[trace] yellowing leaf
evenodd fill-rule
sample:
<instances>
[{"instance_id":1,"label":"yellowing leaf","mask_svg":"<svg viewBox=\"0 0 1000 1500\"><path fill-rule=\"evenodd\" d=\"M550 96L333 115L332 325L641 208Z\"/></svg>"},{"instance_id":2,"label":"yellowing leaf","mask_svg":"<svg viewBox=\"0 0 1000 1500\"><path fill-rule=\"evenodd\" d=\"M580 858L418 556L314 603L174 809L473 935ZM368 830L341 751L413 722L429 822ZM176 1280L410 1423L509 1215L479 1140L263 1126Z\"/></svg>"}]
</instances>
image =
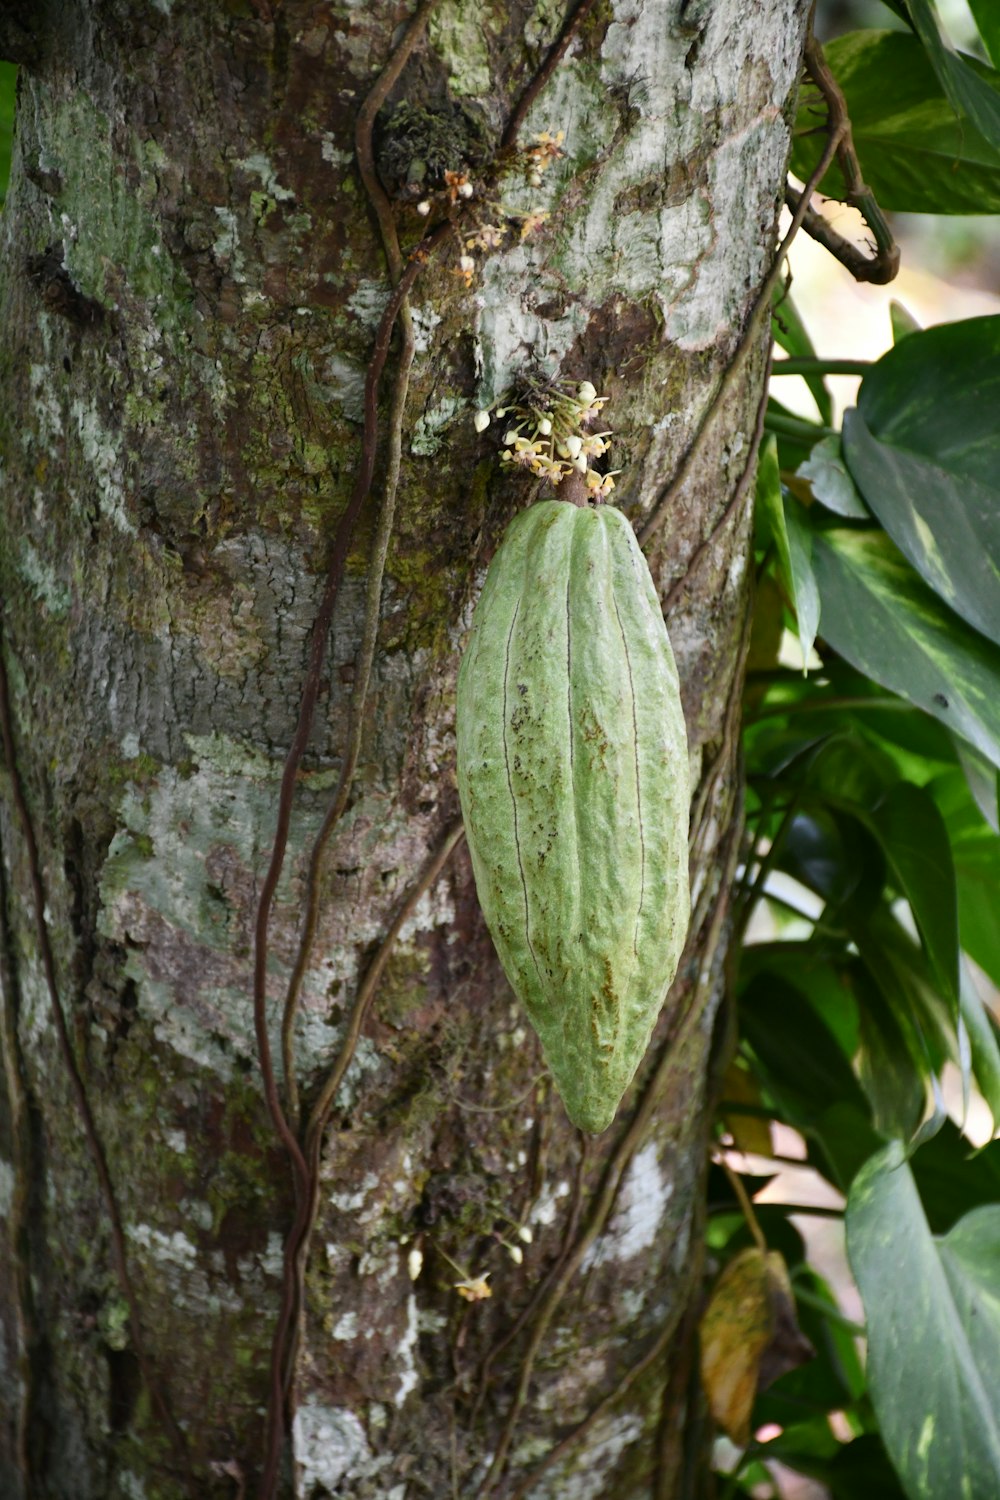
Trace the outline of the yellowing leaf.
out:
<instances>
[{"instance_id":1,"label":"yellowing leaf","mask_svg":"<svg viewBox=\"0 0 1000 1500\"><path fill-rule=\"evenodd\" d=\"M784 1262L780 1254L750 1247L735 1257L721 1274L700 1325L702 1382L715 1421L737 1446L745 1447L750 1439L750 1423L755 1396L783 1374L812 1357L814 1351L797 1327L793 1297Z\"/></svg>"},{"instance_id":2,"label":"yellowing leaf","mask_svg":"<svg viewBox=\"0 0 1000 1500\"><path fill-rule=\"evenodd\" d=\"M733 1062L726 1073L722 1088L722 1118L736 1148L741 1151L770 1157L772 1150L770 1122L754 1113L744 1113L740 1106L748 1106L750 1110L756 1111L763 1107L759 1084L753 1075Z\"/></svg>"}]
</instances>

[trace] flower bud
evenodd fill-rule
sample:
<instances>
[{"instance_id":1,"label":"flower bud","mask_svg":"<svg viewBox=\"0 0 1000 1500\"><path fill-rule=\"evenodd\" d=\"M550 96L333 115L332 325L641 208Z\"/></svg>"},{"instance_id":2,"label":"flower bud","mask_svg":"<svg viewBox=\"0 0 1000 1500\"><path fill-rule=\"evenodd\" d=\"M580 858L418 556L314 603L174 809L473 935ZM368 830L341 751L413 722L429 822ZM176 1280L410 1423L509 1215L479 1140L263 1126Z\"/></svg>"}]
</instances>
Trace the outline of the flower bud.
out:
<instances>
[{"instance_id":1,"label":"flower bud","mask_svg":"<svg viewBox=\"0 0 1000 1500\"><path fill-rule=\"evenodd\" d=\"M478 410L474 416L474 426L477 433L483 432L490 424L490 413L486 410Z\"/></svg>"}]
</instances>

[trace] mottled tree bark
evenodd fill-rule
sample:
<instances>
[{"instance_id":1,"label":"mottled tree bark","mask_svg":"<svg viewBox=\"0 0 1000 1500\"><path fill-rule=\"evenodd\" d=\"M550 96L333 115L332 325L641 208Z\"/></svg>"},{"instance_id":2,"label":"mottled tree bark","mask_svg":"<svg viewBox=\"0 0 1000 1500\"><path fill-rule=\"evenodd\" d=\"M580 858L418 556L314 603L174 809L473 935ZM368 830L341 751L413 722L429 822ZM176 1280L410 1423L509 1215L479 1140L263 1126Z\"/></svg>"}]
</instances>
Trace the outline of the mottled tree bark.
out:
<instances>
[{"instance_id":1,"label":"mottled tree bark","mask_svg":"<svg viewBox=\"0 0 1000 1500\"><path fill-rule=\"evenodd\" d=\"M390 282L377 221L353 160L355 117L409 19L405 5L304 0L42 0L16 10L21 76L14 175L2 222L2 625L19 776L38 842L59 997L119 1209L148 1368L144 1375L115 1265L107 1212L53 1021L11 764L0 773L4 1078L0 1178L5 1228L1 1493L15 1497L226 1497L257 1492L292 1179L262 1093L251 996L254 921L331 541L361 460L362 383ZM467 172L476 194L410 294L416 352L403 426L402 470L356 778L322 865L319 928L297 1015L298 1087L308 1109L339 1051L359 985L412 884L456 817L452 706L459 653L485 567L510 516L532 493L470 417L528 374L590 380L608 397L618 501L640 529L665 495L668 515L647 546L681 671L694 783L692 936L647 1060L611 1131L587 1145L569 1126L485 932L462 845L401 928L328 1125L280 1493L413 1500L424 1494L673 1500L698 1457L691 1312L698 1302L713 1030L719 1013L740 802L734 733L750 592L748 476L764 374L768 320L750 321L773 257L806 0L600 0L532 105L519 139L564 130L564 155L533 185L511 154L493 170L507 120L567 19L562 4L441 0L379 118L374 143L405 253L449 209L441 172ZM382 496L395 345L386 367L375 488L356 531L328 642L317 718L296 789L291 839L271 923L269 1017L274 1052L302 914L308 856L344 759L373 536ZM483 224L509 225L500 247L473 246L471 285L457 262ZM464 1301L453 1263L491 1286L490 1300ZM717 398L724 369L743 347L738 373ZM161 1397L183 1437L170 1445ZM697 437L682 485L669 483Z\"/></svg>"}]
</instances>

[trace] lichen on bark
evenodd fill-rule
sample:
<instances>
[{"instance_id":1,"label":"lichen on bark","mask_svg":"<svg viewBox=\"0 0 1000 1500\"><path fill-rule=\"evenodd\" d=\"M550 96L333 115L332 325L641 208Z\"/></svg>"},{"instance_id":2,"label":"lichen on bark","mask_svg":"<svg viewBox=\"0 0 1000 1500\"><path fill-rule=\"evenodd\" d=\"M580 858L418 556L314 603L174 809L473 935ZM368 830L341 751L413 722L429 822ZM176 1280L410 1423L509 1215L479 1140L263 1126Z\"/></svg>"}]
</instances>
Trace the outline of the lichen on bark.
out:
<instances>
[{"instance_id":1,"label":"lichen on bark","mask_svg":"<svg viewBox=\"0 0 1000 1500\"><path fill-rule=\"evenodd\" d=\"M187 1442L189 1476L178 1473L124 1327L102 1202L55 1046L8 766L0 777L5 913L5 1056L29 1107L31 1151L18 1147L16 1099L0 1115L0 1165L31 1190L28 1222L5 1245L7 1389L31 1440L3 1433L11 1496L228 1496L258 1475L268 1359L293 1190L261 1096L250 1001L251 931L330 541L360 461L362 380L389 287L380 241L353 163L354 117L406 17L395 5L331 6L309 0L135 7L124 0L42 0L36 52L21 77L14 173L0 225L2 632L22 778L40 846L59 988L123 1217L145 1341ZM697 5L610 0L595 7L524 123L522 138L563 129L565 154L535 187L511 172L476 214L547 214L526 237L482 253L467 287L450 240L411 294L417 335L379 637L352 800L323 862L319 930L297 1022L300 1087L309 1100L340 1044L360 977L441 832L455 816L453 702L458 657L487 560L525 492L473 430L470 413L528 370L593 380L612 399L622 506L638 522L660 495L713 400L771 256L806 5L795 0ZM493 955L461 850L404 927L326 1134L286 1493L409 1497L424 1488L473 1493L503 1439L532 1325L512 1332L564 1252L596 1219L623 1137L613 1131L583 1158ZM696 856L697 925L658 1039L680 1026L658 1104L549 1325L509 1451L513 1485L617 1386L637 1353L676 1328L673 1345L539 1481L534 1496L674 1495L684 1409L685 1311L697 1289L708 1057L721 980L727 857L740 809L729 714L748 603L748 516L741 506L686 579L670 615L695 768L711 778ZM448 0L385 105L453 99L483 124L469 139L493 142L566 17L560 5L492 6L472 43L462 43L475 8ZM375 507L365 511L347 562L272 924L269 987L273 1044L297 938L308 854L344 756ZM648 553L664 594L683 577L746 468L764 361L759 348L709 423L698 463ZM395 185L403 246L423 231L416 196ZM448 1257L493 1287L490 1300L463 1302ZM626 1104L624 1131L657 1062L655 1049ZM679 1025L697 994L697 1025Z\"/></svg>"}]
</instances>

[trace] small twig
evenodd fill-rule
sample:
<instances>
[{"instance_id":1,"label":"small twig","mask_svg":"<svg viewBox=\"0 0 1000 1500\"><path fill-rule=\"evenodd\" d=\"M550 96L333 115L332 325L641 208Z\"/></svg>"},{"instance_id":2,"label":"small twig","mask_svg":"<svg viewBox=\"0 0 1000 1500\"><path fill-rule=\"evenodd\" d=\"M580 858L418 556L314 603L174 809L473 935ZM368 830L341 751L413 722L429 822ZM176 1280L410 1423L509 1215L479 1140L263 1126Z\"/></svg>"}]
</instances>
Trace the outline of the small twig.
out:
<instances>
[{"instance_id":1,"label":"small twig","mask_svg":"<svg viewBox=\"0 0 1000 1500\"><path fill-rule=\"evenodd\" d=\"M522 94L509 119L502 138L501 150L507 150L514 146L528 112L561 60L586 17L595 6L597 0L581 0L567 21L559 37L550 49L540 68Z\"/></svg>"},{"instance_id":2,"label":"small twig","mask_svg":"<svg viewBox=\"0 0 1000 1500\"><path fill-rule=\"evenodd\" d=\"M810 24L804 52L806 70L818 88L827 106L829 129L838 131L837 160L845 185L845 201L861 212L874 238L874 256L869 256L841 235L811 207L812 188L801 195L792 187L786 187L786 201L794 213L802 212L802 227L848 269L856 281L880 285L890 283L898 273L900 262L899 248L871 190L864 182L853 140L846 102Z\"/></svg>"},{"instance_id":3,"label":"small twig","mask_svg":"<svg viewBox=\"0 0 1000 1500\"><path fill-rule=\"evenodd\" d=\"M827 376L845 375L850 376L864 376L872 367L873 361L844 359L829 359L807 356L790 356L773 362L771 372L773 377L785 375L810 375L815 374Z\"/></svg>"},{"instance_id":4,"label":"small twig","mask_svg":"<svg viewBox=\"0 0 1000 1500\"><path fill-rule=\"evenodd\" d=\"M815 442L822 438L838 436L838 429L776 411L767 414L763 425L767 430L809 443Z\"/></svg>"},{"instance_id":5,"label":"small twig","mask_svg":"<svg viewBox=\"0 0 1000 1500\"><path fill-rule=\"evenodd\" d=\"M765 1255L768 1249L767 1242L753 1208L752 1203L739 1175L735 1172L724 1155L718 1152L715 1157L716 1164L721 1167L729 1181L751 1235L757 1247Z\"/></svg>"},{"instance_id":6,"label":"small twig","mask_svg":"<svg viewBox=\"0 0 1000 1500\"><path fill-rule=\"evenodd\" d=\"M880 253L872 256L836 230L830 221L810 205L806 207L802 222L802 229L843 265L857 282L878 285L888 284L895 279L899 271L900 255L899 248L893 244L891 258L887 258ZM790 184L785 187L785 200L790 210L799 208L802 195ZM872 210L864 211L853 193L847 193L843 200L863 212L867 221ZM870 205L875 203L869 194L866 200Z\"/></svg>"},{"instance_id":7,"label":"small twig","mask_svg":"<svg viewBox=\"0 0 1000 1500\"><path fill-rule=\"evenodd\" d=\"M58 990L54 956L46 915L46 900L39 850L17 763L9 687L2 638L0 634L0 731L13 801L26 852L37 941L57 1037L59 1052L82 1126L87 1149L94 1166L111 1232L112 1256L120 1289L128 1308L130 1334L143 1379L172 1448L180 1475L188 1469L187 1445L183 1433L175 1421L146 1348L136 1294L129 1269L125 1233L105 1154L72 1046Z\"/></svg>"}]
</instances>

